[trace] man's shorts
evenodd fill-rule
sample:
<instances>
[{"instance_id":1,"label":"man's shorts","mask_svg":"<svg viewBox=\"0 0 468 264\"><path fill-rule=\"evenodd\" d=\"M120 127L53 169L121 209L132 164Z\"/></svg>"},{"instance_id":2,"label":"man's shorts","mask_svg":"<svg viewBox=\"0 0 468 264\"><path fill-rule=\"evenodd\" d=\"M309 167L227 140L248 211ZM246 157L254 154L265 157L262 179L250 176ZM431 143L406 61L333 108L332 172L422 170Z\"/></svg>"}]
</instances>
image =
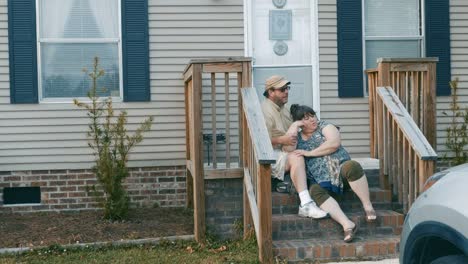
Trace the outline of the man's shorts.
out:
<instances>
[{"instance_id":1,"label":"man's shorts","mask_svg":"<svg viewBox=\"0 0 468 264\"><path fill-rule=\"evenodd\" d=\"M278 150L275 149L274 152L276 156L276 163L274 164L272 164L272 172L271 174L272 178L275 178L279 180L284 181L285 169L286 167L287 157L289 153Z\"/></svg>"}]
</instances>

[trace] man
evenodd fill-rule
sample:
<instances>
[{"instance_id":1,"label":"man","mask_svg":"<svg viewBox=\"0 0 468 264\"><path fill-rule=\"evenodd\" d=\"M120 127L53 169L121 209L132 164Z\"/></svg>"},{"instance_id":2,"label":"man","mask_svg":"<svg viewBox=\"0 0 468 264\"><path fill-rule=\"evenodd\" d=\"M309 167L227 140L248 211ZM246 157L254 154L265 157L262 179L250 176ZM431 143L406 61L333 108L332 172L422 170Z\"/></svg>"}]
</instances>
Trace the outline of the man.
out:
<instances>
[{"instance_id":1,"label":"man","mask_svg":"<svg viewBox=\"0 0 468 264\"><path fill-rule=\"evenodd\" d=\"M290 82L281 76L275 75L268 78L265 83L265 90L263 94L266 98L262 103L262 110L271 142L278 160L272 167L272 177L276 178L283 181L285 172L290 171L291 178L300 198L301 204L299 207L299 216L317 218L315 219L326 217L327 213L316 206L309 193L307 187L304 158L285 151L286 149L291 147L295 148L297 141L297 130L302 124L300 120L293 123L289 109L286 105L288 98L290 86ZM296 133L287 133L288 129L293 124Z\"/></svg>"}]
</instances>

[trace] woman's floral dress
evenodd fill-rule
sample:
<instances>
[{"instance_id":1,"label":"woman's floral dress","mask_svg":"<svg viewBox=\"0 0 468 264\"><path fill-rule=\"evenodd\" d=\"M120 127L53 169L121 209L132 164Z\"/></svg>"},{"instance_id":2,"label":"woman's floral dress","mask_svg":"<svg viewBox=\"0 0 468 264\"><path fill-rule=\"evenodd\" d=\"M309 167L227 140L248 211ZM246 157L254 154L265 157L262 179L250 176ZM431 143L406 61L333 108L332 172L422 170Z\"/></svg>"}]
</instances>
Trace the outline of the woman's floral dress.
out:
<instances>
[{"instance_id":1,"label":"woman's floral dress","mask_svg":"<svg viewBox=\"0 0 468 264\"><path fill-rule=\"evenodd\" d=\"M346 161L350 160L350 157L347 151L341 146L333 153L326 156L316 157L305 157L305 161L306 173L309 183L312 184L318 183L323 188L333 192L341 194L343 191L343 183L342 178L340 175L341 165ZM300 131L298 134L298 140L297 149L310 151L318 147L325 142L325 138L321 130L326 126L332 124L326 121L319 120L317 130L313 133L309 139L305 140L302 137Z\"/></svg>"}]
</instances>

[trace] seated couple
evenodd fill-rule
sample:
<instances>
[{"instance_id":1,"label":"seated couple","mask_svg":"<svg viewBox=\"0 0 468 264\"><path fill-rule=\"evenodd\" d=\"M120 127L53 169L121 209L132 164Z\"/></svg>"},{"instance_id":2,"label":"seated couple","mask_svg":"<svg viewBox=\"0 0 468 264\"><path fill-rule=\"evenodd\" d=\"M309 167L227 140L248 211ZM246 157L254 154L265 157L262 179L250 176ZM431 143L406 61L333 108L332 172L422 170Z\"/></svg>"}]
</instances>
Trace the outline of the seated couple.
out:
<instances>
[{"instance_id":1,"label":"seated couple","mask_svg":"<svg viewBox=\"0 0 468 264\"><path fill-rule=\"evenodd\" d=\"M341 145L340 133L336 126L323 120L318 120L313 109L303 105L291 105L291 112L286 106L288 99L290 84L284 77L275 75L266 80L264 94L266 98L262 103L262 109L270 139L277 157L277 162L272 167L272 177L283 180L285 172L289 172L295 188L299 194L300 201L299 216L319 219L329 215L343 227L344 233L344 242L351 242L358 226L347 217L330 193L343 194L343 182L346 181L362 202L366 216L367 222L375 221L376 215L369 197L369 191L367 179L361 166L358 162L351 160L349 154Z\"/></svg>"}]
</instances>

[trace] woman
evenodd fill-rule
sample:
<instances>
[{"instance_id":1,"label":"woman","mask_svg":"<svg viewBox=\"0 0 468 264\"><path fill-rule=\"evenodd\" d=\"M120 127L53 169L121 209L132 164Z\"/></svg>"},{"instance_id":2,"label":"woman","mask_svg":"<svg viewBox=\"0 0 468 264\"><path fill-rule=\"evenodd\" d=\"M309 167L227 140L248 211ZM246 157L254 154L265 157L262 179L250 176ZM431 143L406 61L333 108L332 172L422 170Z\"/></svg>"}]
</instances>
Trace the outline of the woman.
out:
<instances>
[{"instance_id":1,"label":"woman","mask_svg":"<svg viewBox=\"0 0 468 264\"><path fill-rule=\"evenodd\" d=\"M367 179L360 164L350 159L348 152L341 145L341 141L340 134L337 127L323 120L318 120L314 110L307 106L295 104L291 106L291 114L294 121L303 120L302 130L298 134L298 139L297 148L294 152L296 155L305 157L306 170L311 196L321 209L329 213L333 219L343 226L344 234L344 242L352 242L358 226L350 220L344 213L334 198L328 192L343 194L343 181L348 181L351 188L356 194L362 202L366 216L366 221L371 222L376 220L376 214L369 197L369 191Z\"/></svg>"}]
</instances>

